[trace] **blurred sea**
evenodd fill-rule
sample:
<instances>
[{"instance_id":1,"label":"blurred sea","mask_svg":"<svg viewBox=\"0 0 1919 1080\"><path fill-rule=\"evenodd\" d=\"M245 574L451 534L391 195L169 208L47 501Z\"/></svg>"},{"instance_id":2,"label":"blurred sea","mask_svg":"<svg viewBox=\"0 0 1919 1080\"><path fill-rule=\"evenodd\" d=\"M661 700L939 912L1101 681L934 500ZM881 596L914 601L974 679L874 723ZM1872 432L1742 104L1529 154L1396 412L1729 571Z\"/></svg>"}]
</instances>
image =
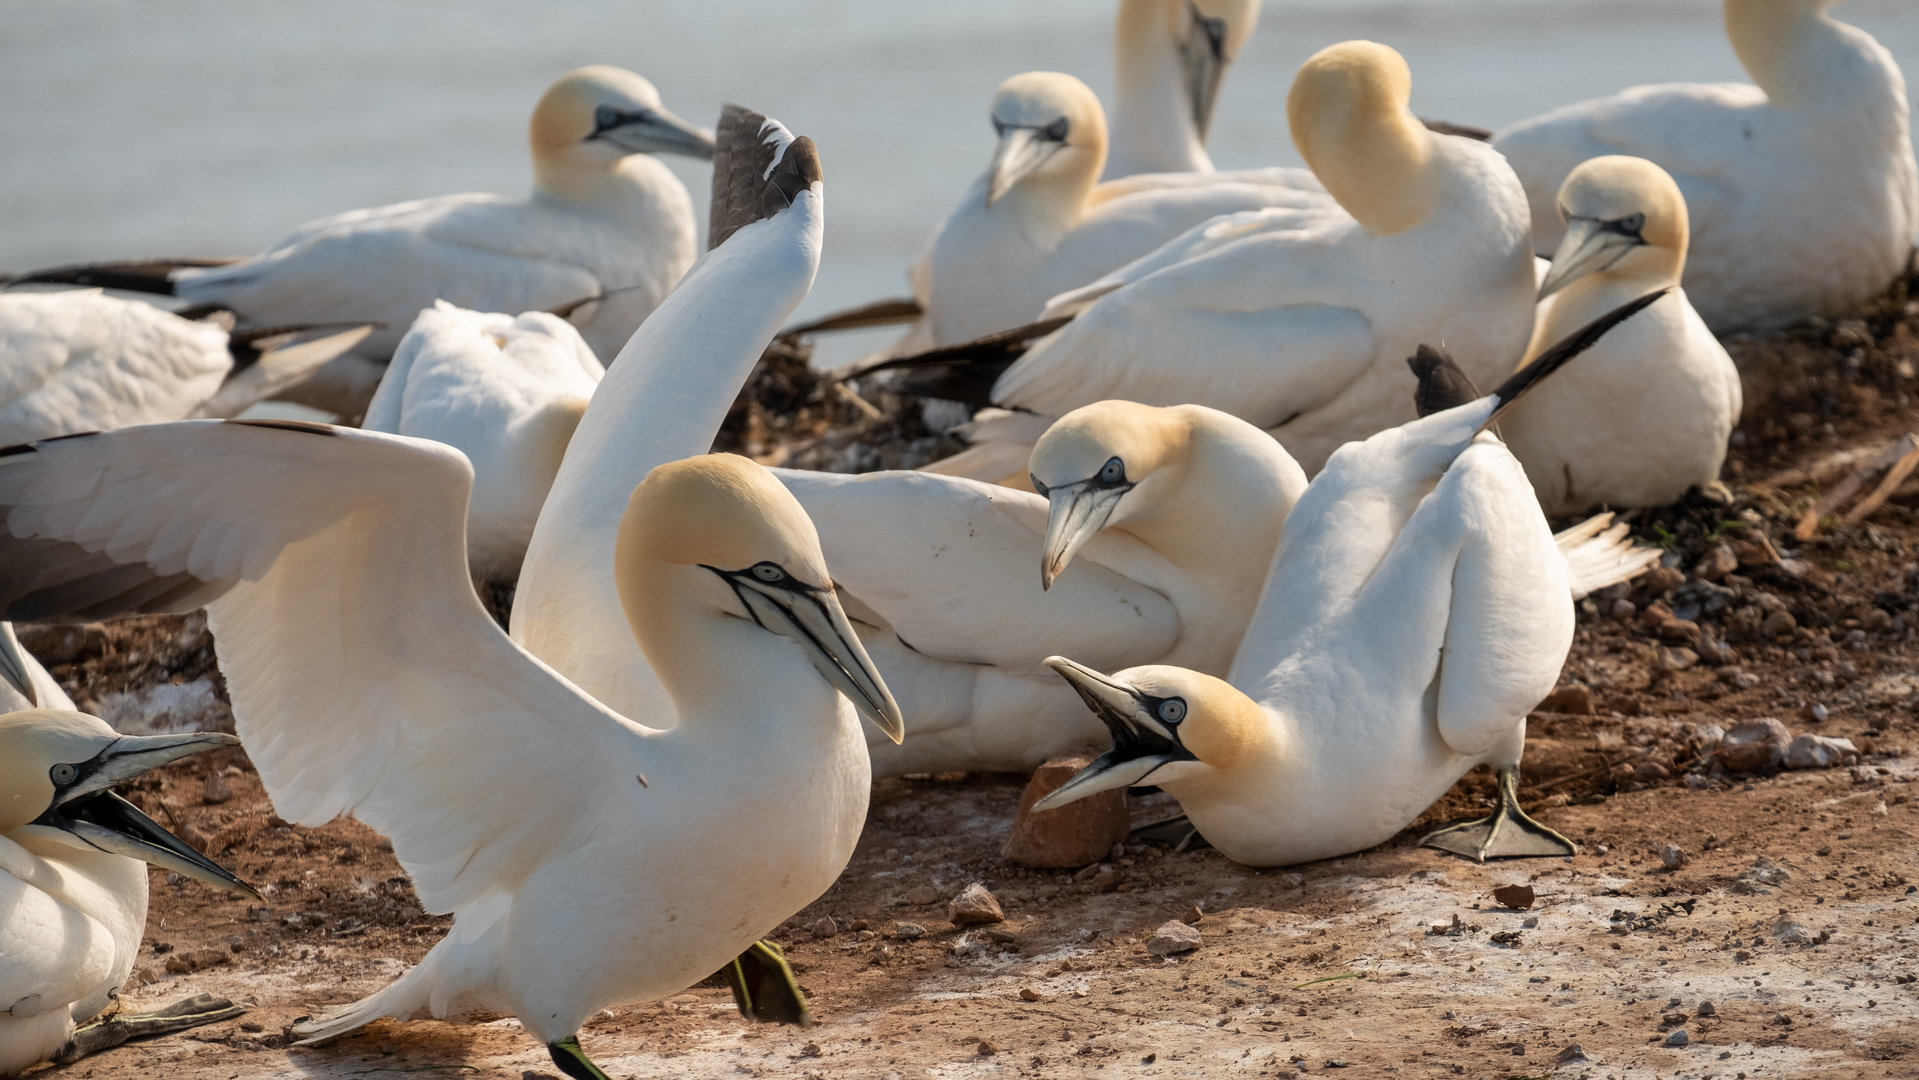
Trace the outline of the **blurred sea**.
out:
<instances>
[{"instance_id":1,"label":"blurred sea","mask_svg":"<svg viewBox=\"0 0 1919 1080\"><path fill-rule=\"evenodd\" d=\"M0 271L111 257L253 253L299 222L337 211L456 191L520 192L529 184L523 129L535 98L558 73L586 63L615 63L650 77L674 112L710 127L722 101L736 101L775 116L818 142L827 178L829 221L823 268L802 316L905 292L904 271L927 233L986 163L994 142L985 107L997 82L1024 69L1069 71L1108 97L1113 0L971 0L941 4L835 0L548 0L542 3L248 0L0 0ZM1209 147L1219 168L1299 163L1286 133L1283 100L1295 68L1311 53L1331 42L1365 36L1399 48L1414 69L1414 107L1421 115L1494 128L1563 104L1646 82L1744 79L1721 28L1719 0L1273 0L1227 78ZM1911 0L1848 0L1832 13L1873 33L1919 79L1919 4ZM709 173L705 164L667 157L693 192L703 219Z\"/></svg>"}]
</instances>

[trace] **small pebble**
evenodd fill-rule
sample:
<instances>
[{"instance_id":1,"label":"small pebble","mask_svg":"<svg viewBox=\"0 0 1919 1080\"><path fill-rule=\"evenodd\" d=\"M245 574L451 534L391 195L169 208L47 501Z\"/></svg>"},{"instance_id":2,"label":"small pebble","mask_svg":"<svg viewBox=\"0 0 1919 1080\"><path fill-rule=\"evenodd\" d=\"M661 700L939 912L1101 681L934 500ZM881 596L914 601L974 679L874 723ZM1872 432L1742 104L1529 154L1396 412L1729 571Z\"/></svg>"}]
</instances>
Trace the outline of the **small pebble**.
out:
<instances>
[{"instance_id":1,"label":"small pebble","mask_svg":"<svg viewBox=\"0 0 1919 1080\"><path fill-rule=\"evenodd\" d=\"M1191 951L1201 946L1201 933L1195 928L1176 919L1166 921L1154 933L1147 945L1148 951L1156 955L1164 956Z\"/></svg>"},{"instance_id":2,"label":"small pebble","mask_svg":"<svg viewBox=\"0 0 1919 1080\"><path fill-rule=\"evenodd\" d=\"M924 926L916 923L908 922L896 922L893 935L900 940L910 940L924 936L927 932Z\"/></svg>"},{"instance_id":3,"label":"small pebble","mask_svg":"<svg viewBox=\"0 0 1919 1080\"><path fill-rule=\"evenodd\" d=\"M1683 1028L1678 1028L1669 1033L1664 1040L1664 1045L1671 1047L1684 1047L1688 1045L1690 1040L1687 1031Z\"/></svg>"},{"instance_id":4,"label":"small pebble","mask_svg":"<svg viewBox=\"0 0 1919 1080\"><path fill-rule=\"evenodd\" d=\"M904 895L906 903L916 906L922 906L936 903L940 898L940 892L931 885L923 885L907 891Z\"/></svg>"},{"instance_id":5,"label":"small pebble","mask_svg":"<svg viewBox=\"0 0 1919 1080\"><path fill-rule=\"evenodd\" d=\"M1689 861L1689 857L1677 844L1667 843L1658 848L1658 855L1663 866L1669 870L1676 870L1682 867Z\"/></svg>"},{"instance_id":6,"label":"small pebble","mask_svg":"<svg viewBox=\"0 0 1919 1080\"><path fill-rule=\"evenodd\" d=\"M1701 1017L1710 1017L1716 1015L1716 1008L1713 1002L1708 1000L1700 1002L1696 1010L1696 1014Z\"/></svg>"},{"instance_id":7,"label":"small pebble","mask_svg":"<svg viewBox=\"0 0 1919 1080\"><path fill-rule=\"evenodd\" d=\"M948 917L954 924L963 926L1004 922L1004 915L1000 903L980 881L970 884L948 903Z\"/></svg>"}]
</instances>

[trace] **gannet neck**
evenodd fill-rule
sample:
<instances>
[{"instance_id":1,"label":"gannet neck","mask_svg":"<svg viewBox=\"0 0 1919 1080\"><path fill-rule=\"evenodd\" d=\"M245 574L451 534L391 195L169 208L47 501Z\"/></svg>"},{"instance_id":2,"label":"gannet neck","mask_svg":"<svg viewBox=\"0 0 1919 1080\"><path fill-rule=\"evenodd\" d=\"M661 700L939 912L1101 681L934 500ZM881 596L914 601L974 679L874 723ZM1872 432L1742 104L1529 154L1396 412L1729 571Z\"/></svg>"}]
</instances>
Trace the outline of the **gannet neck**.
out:
<instances>
[{"instance_id":1,"label":"gannet neck","mask_svg":"<svg viewBox=\"0 0 1919 1080\"><path fill-rule=\"evenodd\" d=\"M1832 19L1824 11L1834 0L1724 0L1723 15L1728 36L1747 73L1777 107L1792 108L1817 94L1846 56L1858 50L1858 43L1851 39L1859 32Z\"/></svg>"},{"instance_id":2,"label":"gannet neck","mask_svg":"<svg viewBox=\"0 0 1919 1080\"><path fill-rule=\"evenodd\" d=\"M1288 117L1295 146L1334 199L1373 235L1393 235L1425 222L1443 197L1444 180L1432 140L1437 139L1410 111L1411 76L1404 59L1390 47L1367 41L1351 41L1328 47L1308 60L1299 71L1287 100Z\"/></svg>"},{"instance_id":3,"label":"gannet neck","mask_svg":"<svg viewBox=\"0 0 1919 1080\"><path fill-rule=\"evenodd\" d=\"M1250 0L1121 0L1115 26L1115 70L1111 149L1105 175L1113 178L1152 172L1213 171L1205 146L1211 114L1227 66L1256 25L1260 5Z\"/></svg>"}]
</instances>

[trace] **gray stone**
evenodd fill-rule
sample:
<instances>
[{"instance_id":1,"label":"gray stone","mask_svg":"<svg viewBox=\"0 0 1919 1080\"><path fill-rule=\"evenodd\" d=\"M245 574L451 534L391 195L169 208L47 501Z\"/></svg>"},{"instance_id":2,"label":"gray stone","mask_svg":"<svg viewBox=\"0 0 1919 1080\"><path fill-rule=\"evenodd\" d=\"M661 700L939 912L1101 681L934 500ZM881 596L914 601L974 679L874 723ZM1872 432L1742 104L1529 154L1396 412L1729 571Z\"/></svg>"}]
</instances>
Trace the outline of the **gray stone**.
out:
<instances>
[{"instance_id":1,"label":"gray stone","mask_svg":"<svg viewBox=\"0 0 1919 1080\"><path fill-rule=\"evenodd\" d=\"M1849 739L1808 734L1799 734L1789 742L1782 755L1784 766L1795 769L1826 768L1841 763L1847 754L1857 754L1857 749Z\"/></svg>"},{"instance_id":2,"label":"gray stone","mask_svg":"<svg viewBox=\"0 0 1919 1080\"><path fill-rule=\"evenodd\" d=\"M1719 752L1720 761L1731 771L1752 771L1775 767L1782 761L1787 744L1791 741L1791 732L1776 718L1767 717L1736 724L1725 734Z\"/></svg>"},{"instance_id":3,"label":"gray stone","mask_svg":"<svg viewBox=\"0 0 1919 1080\"><path fill-rule=\"evenodd\" d=\"M1147 945L1148 951L1156 955L1164 956L1191 951L1201 946L1201 934L1197 928L1175 919L1163 923L1154 933Z\"/></svg>"},{"instance_id":4,"label":"gray stone","mask_svg":"<svg viewBox=\"0 0 1919 1080\"><path fill-rule=\"evenodd\" d=\"M1670 1032L1664 1039L1664 1045L1676 1048L1688 1046L1690 1041L1687 1031L1683 1028L1677 1028Z\"/></svg>"}]
</instances>

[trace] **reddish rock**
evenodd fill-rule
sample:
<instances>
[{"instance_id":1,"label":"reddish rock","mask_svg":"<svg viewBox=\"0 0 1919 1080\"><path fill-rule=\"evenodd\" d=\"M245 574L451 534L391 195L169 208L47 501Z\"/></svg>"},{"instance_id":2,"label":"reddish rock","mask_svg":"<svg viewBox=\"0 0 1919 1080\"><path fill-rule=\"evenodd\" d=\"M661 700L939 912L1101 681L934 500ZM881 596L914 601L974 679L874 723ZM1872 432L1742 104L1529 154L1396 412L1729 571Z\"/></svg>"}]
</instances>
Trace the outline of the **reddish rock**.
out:
<instances>
[{"instance_id":1,"label":"reddish rock","mask_svg":"<svg viewBox=\"0 0 1919 1080\"><path fill-rule=\"evenodd\" d=\"M1595 709L1590 689L1581 684L1570 684L1557 688L1537 705L1538 710L1543 711L1580 715L1594 715Z\"/></svg>"},{"instance_id":2,"label":"reddish rock","mask_svg":"<svg viewBox=\"0 0 1919 1080\"><path fill-rule=\"evenodd\" d=\"M1696 578L1707 581L1717 582L1740 567L1740 558L1729 545L1720 544L1708 552L1695 567L1694 574Z\"/></svg>"},{"instance_id":3,"label":"reddish rock","mask_svg":"<svg viewBox=\"0 0 1919 1080\"><path fill-rule=\"evenodd\" d=\"M1078 868L1105 860L1115 843L1123 843L1131 829L1123 791L1116 789L1100 792L1055 810L1033 813L1032 804L1062 785L1091 761L1084 757L1060 757L1047 762L1037 769L1021 797L1019 809L1003 851L1004 857L1015 864L1035 868Z\"/></svg>"},{"instance_id":4,"label":"reddish rock","mask_svg":"<svg viewBox=\"0 0 1919 1080\"><path fill-rule=\"evenodd\" d=\"M1783 759L1786 748L1791 740L1791 734L1783 724L1774 718L1763 718L1734 725L1724 738L1719 751L1720 760L1729 769L1735 771L1754 771L1778 766Z\"/></svg>"},{"instance_id":5,"label":"reddish rock","mask_svg":"<svg viewBox=\"0 0 1919 1080\"><path fill-rule=\"evenodd\" d=\"M979 882L974 882L948 903L948 919L959 926L1004 922L1004 915L998 900Z\"/></svg>"}]
</instances>

